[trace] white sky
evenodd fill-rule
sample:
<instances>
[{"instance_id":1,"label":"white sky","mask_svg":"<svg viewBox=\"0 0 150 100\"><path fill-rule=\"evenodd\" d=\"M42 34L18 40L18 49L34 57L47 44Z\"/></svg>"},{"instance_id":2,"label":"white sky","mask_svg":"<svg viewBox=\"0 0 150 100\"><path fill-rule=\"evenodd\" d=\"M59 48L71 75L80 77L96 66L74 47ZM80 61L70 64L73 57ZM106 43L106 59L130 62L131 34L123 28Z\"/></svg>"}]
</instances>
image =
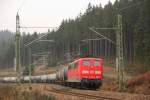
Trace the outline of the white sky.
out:
<instances>
[{"instance_id":1,"label":"white sky","mask_svg":"<svg viewBox=\"0 0 150 100\"><path fill-rule=\"evenodd\" d=\"M109 0L0 0L0 30L2 30L7 29L12 31L15 32L15 26L16 28L15 22L16 24L15 20L16 14L19 8L20 8L19 13L21 21L21 25L26 26L43 26L58 27L62 21L63 19L74 18L79 15L80 12L84 13L90 1L92 5L99 5L101 2L102 6L103 6L108 3ZM43 30L35 29L31 31L48 31L46 29ZM30 31L29 29L24 29L26 30L21 30L24 31ZM109 1L113 2L116 0L111 0Z\"/></svg>"}]
</instances>

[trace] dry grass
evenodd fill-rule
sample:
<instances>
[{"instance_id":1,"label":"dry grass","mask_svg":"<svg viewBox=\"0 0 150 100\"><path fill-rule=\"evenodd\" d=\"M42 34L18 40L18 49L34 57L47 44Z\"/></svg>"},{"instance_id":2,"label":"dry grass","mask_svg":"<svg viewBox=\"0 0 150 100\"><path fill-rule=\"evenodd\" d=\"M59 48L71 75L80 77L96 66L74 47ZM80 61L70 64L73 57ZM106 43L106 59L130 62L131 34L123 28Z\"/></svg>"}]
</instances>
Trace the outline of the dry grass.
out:
<instances>
[{"instance_id":1,"label":"dry grass","mask_svg":"<svg viewBox=\"0 0 150 100\"><path fill-rule=\"evenodd\" d=\"M8 68L6 69L0 69L0 77L11 76L16 76L16 73L13 68Z\"/></svg>"},{"instance_id":2,"label":"dry grass","mask_svg":"<svg viewBox=\"0 0 150 100\"><path fill-rule=\"evenodd\" d=\"M131 92L138 93L146 94L150 95L150 71L144 74L138 75L138 76L133 78L133 79L127 81L126 86L128 92Z\"/></svg>"},{"instance_id":3,"label":"dry grass","mask_svg":"<svg viewBox=\"0 0 150 100\"><path fill-rule=\"evenodd\" d=\"M141 67L141 66L130 65L129 67L128 65L128 72L126 69L126 74L125 78L129 80L124 80L126 81L125 84L126 87L124 91L125 92L133 93L146 94L150 95L150 71L143 74L142 75L143 71L144 70L140 71L139 71ZM116 74L115 69L116 68L112 67L105 66L104 68L104 72L103 85L100 89L100 90L113 91L118 91L118 87Z\"/></svg>"},{"instance_id":4,"label":"dry grass","mask_svg":"<svg viewBox=\"0 0 150 100\"><path fill-rule=\"evenodd\" d=\"M149 69L150 71L149 67L150 69L150 66L149 65L141 64L129 64L129 65L125 67L125 71L129 74L133 76L136 76L144 73L148 71Z\"/></svg>"},{"instance_id":5,"label":"dry grass","mask_svg":"<svg viewBox=\"0 0 150 100\"><path fill-rule=\"evenodd\" d=\"M16 86L0 86L0 100L55 100L55 98L50 96L42 95L38 91L34 91L30 90L31 91L22 90L18 90Z\"/></svg>"}]
</instances>

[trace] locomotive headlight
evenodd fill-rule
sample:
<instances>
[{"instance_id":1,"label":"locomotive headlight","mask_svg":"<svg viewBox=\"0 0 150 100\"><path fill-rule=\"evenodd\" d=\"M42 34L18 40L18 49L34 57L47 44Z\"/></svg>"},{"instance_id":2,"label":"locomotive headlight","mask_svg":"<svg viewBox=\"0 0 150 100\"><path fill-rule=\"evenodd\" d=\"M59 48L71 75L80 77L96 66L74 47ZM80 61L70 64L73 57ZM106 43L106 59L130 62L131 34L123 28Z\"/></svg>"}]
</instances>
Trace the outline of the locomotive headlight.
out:
<instances>
[{"instance_id":1,"label":"locomotive headlight","mask_svg":"<svg viewBox=\"0 0 150 100\"><path fill-rule=\"evenodd\" d=\"M95 74L101 74L101 71L95 71Z\"/></svg>"},{"instance_id":2,"label":"locomotive headlight","mask_svg":"<svg viewBox=\"0 0 150 100\"><path fill-rule=\"evenodd\" d=\"M85 70L84 71L83 69L82 74L89 74L89 71Z\"/></svg>"}]
</instances>

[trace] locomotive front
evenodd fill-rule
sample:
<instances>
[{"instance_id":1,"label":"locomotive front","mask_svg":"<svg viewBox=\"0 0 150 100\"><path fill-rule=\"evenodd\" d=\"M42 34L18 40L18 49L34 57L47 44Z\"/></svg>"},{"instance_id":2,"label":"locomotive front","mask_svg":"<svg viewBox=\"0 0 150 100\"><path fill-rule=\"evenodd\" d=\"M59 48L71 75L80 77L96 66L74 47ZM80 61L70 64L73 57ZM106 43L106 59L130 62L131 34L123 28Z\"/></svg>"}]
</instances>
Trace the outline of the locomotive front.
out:
<instances>
[{"instance_id":1,"label":"locomotive front","mask_svg":"<svg viewBox=\"0 0 150 100\"><path fill-rule=\"evenodd\" d=\"M84 58L80 60L80 73L81 81L81 85L84 86L91 88L95 88L94 89L98 88L102 85L103 73L103 59L95 58Z\"/></svg>"}]
</instances>

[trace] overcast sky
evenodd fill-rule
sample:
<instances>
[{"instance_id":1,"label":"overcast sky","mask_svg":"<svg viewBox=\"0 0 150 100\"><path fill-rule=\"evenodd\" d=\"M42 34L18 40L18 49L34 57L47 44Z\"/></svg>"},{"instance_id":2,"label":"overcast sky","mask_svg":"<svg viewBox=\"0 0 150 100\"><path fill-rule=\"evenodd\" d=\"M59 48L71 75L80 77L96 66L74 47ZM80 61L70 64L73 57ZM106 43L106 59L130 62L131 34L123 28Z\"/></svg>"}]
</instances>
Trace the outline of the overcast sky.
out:
<instances>
[{"instance_id":1,"label":"overcast sky","mask_svg":"<svg viewBox=\"0 0 150 100\"><path fill-rule=\"evenodd\" d=\"M109 0L0 0L0 30L2 30L7 29L12 31L15 32L15 20L16 14L19 8L19 13L21 21L21 25L24 26L43 26L58 27L63 19L74 18L81 12L82 13L84 13L89 3L89 2L93 5L99 5L101 2L102 6L103 6L108 3ZM36 29L32 30L35 31L35 30L42 31L47 31L47 29L42 30ZM26 29L25 29L21 31L31 31ZM111 0L109 1L113 2L116 0Z\"/></svg>"}]
</instances>

